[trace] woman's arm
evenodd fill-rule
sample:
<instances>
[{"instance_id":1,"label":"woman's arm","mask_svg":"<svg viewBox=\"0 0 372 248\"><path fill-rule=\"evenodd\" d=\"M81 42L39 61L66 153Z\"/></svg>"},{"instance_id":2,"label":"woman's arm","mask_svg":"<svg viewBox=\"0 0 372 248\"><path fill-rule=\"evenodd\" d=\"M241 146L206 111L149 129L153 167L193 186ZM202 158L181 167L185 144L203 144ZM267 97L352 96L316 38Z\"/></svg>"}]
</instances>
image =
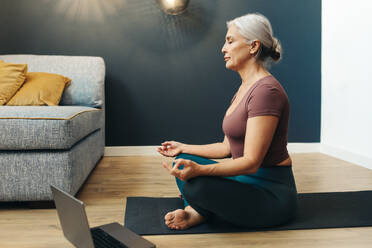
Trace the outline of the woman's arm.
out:
<instances>
[{"instance_id":1,"label":"woman's arm","mask_svg":"<svg viewBox=\"0 0 372 248\"><path fill-rule=\"evenodd\" d=\"M244 156L230 161L226 161L215 164L205 165L198 167L199 172L196 174L211 176L232 176L248 174L254 174L260 166L265 156L270 145L277 126L278 124L279 118L275 116L256 116L258 117L249 118L247 121L244 149Z\"/></svg>"},{"instance_id":2,"label":"woman's arm","mask_svg":"<svg viewBox=\"0 0 372 248\"><path fill-rule=\"evenodd\" d=\"M278 117L272 116L256 116L258 117L249 118L247 122L244 149L244 156L233 160L207 165L200 165L191 160L179 159L175 160L175 163L173 167L167 163L163 163L164 168L168 170L170 174L177 177L182 180L187 180L194 177L201 176L225 176L223 177L251 174L255 174L261 164L270 145L278 123ZM184 165L183 169L179 170L180 165Z\"/></svg>"},{"instance_id":3,"label":"woman's arm","mask_svg":"<svg viewBox=\"0 0 372 248\"><path fill-rule=\"evenodd\" d=\"M230 146L226 136L225 137L223 142L203 145L196 145L182 144L180 148L182 153L186 153L194 155L201 156L207 158L225 158L230 156L231 155Z\"/></svg>"},{"instance_id":4,"label":"woman's arm","mask_svg":"<svg viewBox=\"0 0 372 248\"><path fill-rule=\"evenodd\" d=\"M187 180L194 177L201 176L225 176L223 177L251 174L256 173L264 158L270 145L278 123L278 117L272 116L256 116L258 117L249 118L247 122L243 157L228 161L206 165L200 165L191 160L181 159L176 159L173 167L167 163L163 163L164 168L168 170L170 174L177 177L182 180ZM184 168L180 171L179 167L184 164Z\"/></svg>"}]
</instances>

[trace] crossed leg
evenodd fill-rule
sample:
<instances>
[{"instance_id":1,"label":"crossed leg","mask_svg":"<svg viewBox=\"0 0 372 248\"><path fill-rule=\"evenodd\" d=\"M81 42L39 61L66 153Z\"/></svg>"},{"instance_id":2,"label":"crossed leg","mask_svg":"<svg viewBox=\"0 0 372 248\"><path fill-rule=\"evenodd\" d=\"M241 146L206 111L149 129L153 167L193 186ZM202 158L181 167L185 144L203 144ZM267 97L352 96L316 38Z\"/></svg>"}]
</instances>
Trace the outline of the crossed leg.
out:
<instances>
[{"instance_id":1,"label":"crossed leg","mask_svg":"<svg viewBox=\"0 0 372 248\"><path fill-rule=\"evenodd\" d=\"M178 230L182 230L199 224L204 222L207 219L201 215L193 208L189 205L185 198L183 191L184 182L177 178L176 179L177 185L184 199L184 203L185 207L184 209L178 209L170 212L165 215L164 220L165 218L165 223L169 228ZM188 154L180 154L177 158L189 159L194 161L200 164L206 164L217 163L216 161Z\"/></svg>"},{"instance_id":2,"label":"crossed leg","mask_svg":"<svg viewBox=\"0 0 372 248\"><path fill-rule=\"evenodd\" d=\"M206 221L210 218L218 218L236 225L255 228L277 225L285 222L292 217L297 205L297 194L295 190L283 186L279 197L267 190L256 186L221 177L210 177L200 176L184 182L176 178L178 187L184 198L185 208L172 211L164 215L165 223L169 228L179 230L186 229ZM215 161L186 154L183 155L185 159L195 158L193 160L201 164L216 163ZM276 191L281 190L277 188ZM280 185L274 186L279 187Z\"/></svg>"}]
</instances>

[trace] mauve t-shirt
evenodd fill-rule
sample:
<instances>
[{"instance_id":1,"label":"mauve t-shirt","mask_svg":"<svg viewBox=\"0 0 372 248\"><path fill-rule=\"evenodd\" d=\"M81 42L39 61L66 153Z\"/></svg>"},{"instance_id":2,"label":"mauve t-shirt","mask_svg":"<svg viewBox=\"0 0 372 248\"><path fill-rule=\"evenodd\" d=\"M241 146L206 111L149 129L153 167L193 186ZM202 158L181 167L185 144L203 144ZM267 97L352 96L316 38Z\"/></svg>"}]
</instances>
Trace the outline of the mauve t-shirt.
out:
<instances>
[{"instance_id":1,"label":"mauve t-shirt","mask_svg":"<svg viewBox=\"0 0 372 248\"><path fill-rule=\"evenodd\" d=\"M247 119L257 116L277 116L279 121L268 150L261 165L261 167L276 165L289 157L287 149L287 139L289 116L289 102L287 94L279 82L271 75L269 75L260 79L251 86L246 94L238 104L231 114L225 115L222 126L224 132L229 141L232 158L235 159L244 156L244 143L246 131ZM235 99L235 95L231 102L232 103Z\"/></svg>"}]
</instances>

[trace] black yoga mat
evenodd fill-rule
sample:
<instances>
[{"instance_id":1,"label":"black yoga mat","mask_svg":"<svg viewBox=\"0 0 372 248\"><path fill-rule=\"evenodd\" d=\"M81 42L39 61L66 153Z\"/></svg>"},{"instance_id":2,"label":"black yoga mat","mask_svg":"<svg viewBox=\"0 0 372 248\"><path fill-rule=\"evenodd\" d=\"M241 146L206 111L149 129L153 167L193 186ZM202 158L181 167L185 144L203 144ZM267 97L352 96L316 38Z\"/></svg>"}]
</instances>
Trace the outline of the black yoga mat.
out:
<instances>
[{"instance_id":1,"label":"black yoga mat","mask_svg":"<svg viewBox=\"0 0 372 248\"><path fill-rule=\"evenodd\" d=\"M220 221L210 221L191 228L186 230L172 230L167 227L164 222L164 214L175 209L183 208L183 201L179 198L160 198L138 197L128 197L125 216L125 226L137 233L141 235L187 234L208 233L242 232L257 231L289 230L306 229L354 227L372 226L372 191L359 191L355 192L310 193L299 194L299 209L295 218L290 222L280 226L256 229L237 227L228 223Z\"/></svg>"}]
</instances>

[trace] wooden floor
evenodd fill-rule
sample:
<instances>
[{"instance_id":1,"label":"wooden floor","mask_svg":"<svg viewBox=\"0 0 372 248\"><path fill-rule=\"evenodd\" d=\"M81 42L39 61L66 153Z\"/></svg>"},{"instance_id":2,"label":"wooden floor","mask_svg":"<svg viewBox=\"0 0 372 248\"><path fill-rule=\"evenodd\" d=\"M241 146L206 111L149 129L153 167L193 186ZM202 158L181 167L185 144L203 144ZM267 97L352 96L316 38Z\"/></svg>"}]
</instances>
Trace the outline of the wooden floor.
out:
<instances>
[{"instance_id":1,"label":"wooden floor","mask_svg":"<svg viewBox=\"0 0 372 248\"><path fill-rule=\"evenodd\" d=\"M161 161L170 161L169 159L160 157L104 157L92 174L77 197L85 203L88 217L91 227L112 222L123 223L125 209L126 197L131 196L175 197L178 193L174 179L170 177L161 165ZM178 235L144 236L159 247L281 247L354 247L372 247L372 226L362 228L348 228L260 232L192 235ZM319 153L310 153L306 154L292 154L294 173L299 193L368 190L372 190L372 171ZM73 247L63 236L55 209L28 209L22 206L14 207L8 207L0 206L0 248L21 248L25 247L50 248Z\"/></svg>"}]
</instances>

